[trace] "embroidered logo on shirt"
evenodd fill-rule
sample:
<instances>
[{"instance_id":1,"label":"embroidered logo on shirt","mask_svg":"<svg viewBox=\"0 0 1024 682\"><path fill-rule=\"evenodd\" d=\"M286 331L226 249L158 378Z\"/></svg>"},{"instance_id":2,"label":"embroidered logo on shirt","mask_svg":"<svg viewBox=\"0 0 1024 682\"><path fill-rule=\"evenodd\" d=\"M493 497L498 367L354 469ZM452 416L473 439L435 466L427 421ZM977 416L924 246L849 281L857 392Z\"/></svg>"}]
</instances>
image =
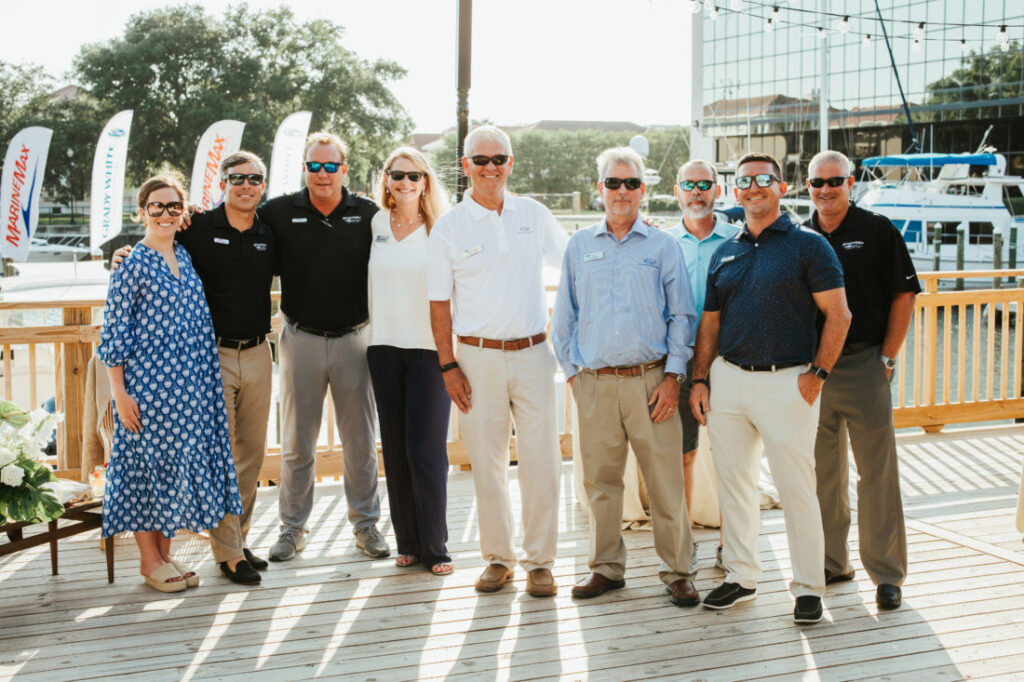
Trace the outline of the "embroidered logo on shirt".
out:
<instances>
[{"instance_id":1,"label":"embroidered logo on shirt","mask_svg":"<svg viewBox=\"0 0 1024 682\"><path fill-rule=\"evenodd\" d=\"M342 220L345 223L358 223L362 221L362 216L343 216Z\"/></svg>"},{"instance_id":2,"label":"embroidered logo on shirt","mask_svg":"<svg viewBox=\"0 0 1024 682\"><path fill-rule=\"evenodd\" d=\"M267 250L268 246L267 243L253 243L255 250L260 251L262 252Z\"/></svg>"},{"instance_id":3,"label":"embroidered logo on shirt","mask_svg":"<svg viewBox=\"0 0 1024 682\"><path fill-rule=\"evenodd\" d=\"M307 222L307 218L302 217L300 218L292 218L292 223L305 223Z\"/></svg>"},{"instance_id":4,"label":"embroidered logo on shirt","mask_svg":"<svg viewBox=\"0 0 1024 682\"><path fill-rule=\"evenodd\" d=\"M230 240L225 238L220 238L214 237L213 242L219 244L230 244Z\"/></svg>"},{"instance_id":5,"label":"embroidered logo on shirt","mask_svg":"<svg viewBox=\"0 0 1024 682\"><path fill-rule=\"evenodd\" d=\"M462 254L463 257L469 257L481 252L483 249L482 245L478 245L465 249Z\"/></svg>"},{"instance_id":6,"label":"embroidered logo on shirt","mask_svg":"<svg viewBox=\"0 0 1024 682\"><path fill-rule=\"evenodd\" d=\"M389 241L389 237L386 235L377 235L375 238L375 242L378 243L385 243Z\"/></svg>"},{"instance_id":7,"label":"embroidered logo on shirt","mask_svg":"<svg viewBox=\"0 0 1024 682\"><path fill-rule=\"evenodd\" d=\"M650 258L644 258L640 263L640 265L644 266L657 267L658 265L656 259Z\"/></svg>"},{"instance_id":8,"label":"embroidered logo on shirt","mask_svg":"<svg viewBox=\"0 0 1024 682\"><path fill-rule=\"evenodd\" d=\"M584 254L584 262L588 262L600 260L603 260L604 256L603 251L593 252Z\"/></svg>"},{"instance_id":9,"label":"embroidered logo on shirt","mask_svg":"<svg viewBox=\"0 0 1024 682\"><path fill-rule=\"evenodd\" d=\"M729 255L731 256L726 256L721 259L720 263L723 264L733 261L737 257L734 255Z\"/></svg>"},{"instance_id":10,"label":"embroidered logo on shirt","mask_svg":"<svg viewBox=\"0 0 1024 682\"><path fill-rule=\"evenodd\" d=\"M845 249L850 250L861 249L864 245L864 241L851 241L849 242L844 242L842 245Z\"/></svg>"},{"instance_id":11,"label":"embroidered logo on shirt","mask_svg":"<svg viewBox=\"0 0 1024 682\"><path fill-rule=\"evenodd\" d=\"M519 234L525 234L534 232L534 228L529 225L523 225L518 227L517 232Z\"/></svg>"}]
</instances>

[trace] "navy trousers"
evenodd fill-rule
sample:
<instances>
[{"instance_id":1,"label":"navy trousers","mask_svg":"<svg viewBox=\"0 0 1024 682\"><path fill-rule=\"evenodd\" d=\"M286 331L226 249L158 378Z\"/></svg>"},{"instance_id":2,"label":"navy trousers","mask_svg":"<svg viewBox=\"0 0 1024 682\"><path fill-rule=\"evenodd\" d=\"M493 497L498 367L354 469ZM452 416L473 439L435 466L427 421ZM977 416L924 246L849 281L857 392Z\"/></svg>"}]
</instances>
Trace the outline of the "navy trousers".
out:
<instances>
[{"instance_id":1,"label":"navy trousers","mask_svg":"<svg viewBox=\"0 0 1024 682\"><path fill-rule=\"evenodd\" d=\"M427 566L452 561L447 549L447 525L446 518L448 469L447 438L451 401L445 390L436 351L375 345L368 348L367 357L378 413L391 519L397 542L397 553L416 556Z\"/></svg>"}]
</instances>

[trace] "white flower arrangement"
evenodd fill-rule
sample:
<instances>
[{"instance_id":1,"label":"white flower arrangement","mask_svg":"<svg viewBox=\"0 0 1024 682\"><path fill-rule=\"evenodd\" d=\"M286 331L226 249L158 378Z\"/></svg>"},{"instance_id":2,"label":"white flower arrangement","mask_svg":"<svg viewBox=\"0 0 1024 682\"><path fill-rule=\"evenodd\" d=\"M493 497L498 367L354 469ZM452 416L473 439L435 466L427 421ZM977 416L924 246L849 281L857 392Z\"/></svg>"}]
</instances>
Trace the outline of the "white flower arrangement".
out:
<instances>
[{"instance_id":1,"label":"white flower arrangement","mask_svg":"<svg viewBox=\"0 0 1024 682\"><path fill-rule=\"evenodd\" d=\"M48 442L57 424L63 419L63 415L49 413L44 410L37 410L29 414L11 401L0 401L0 524L8 521L23 522L36 522L49 521L63 514L63 507L45 484L56 480L52 470L45 460L43 449Z\"/></svg>"}]
</instances>

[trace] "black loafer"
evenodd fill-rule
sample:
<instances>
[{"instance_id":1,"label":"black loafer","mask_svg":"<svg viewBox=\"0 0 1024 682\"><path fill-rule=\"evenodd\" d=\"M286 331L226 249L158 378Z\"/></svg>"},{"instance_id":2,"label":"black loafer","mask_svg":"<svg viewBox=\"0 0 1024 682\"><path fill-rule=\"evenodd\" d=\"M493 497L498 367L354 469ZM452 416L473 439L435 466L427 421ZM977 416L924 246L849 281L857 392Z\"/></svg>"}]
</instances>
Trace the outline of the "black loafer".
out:
<instances>
[{"instance_id":1,"label":"black loafer","mask_svg":"<svg viewBox=\"0 0 1024 682\"><path fill-rule=\"evenodd\" d=\"M255 555L247 548L243 548L244 557L254 569L261 571L266 570L269 566L267 561Z\"/></svg>"},{"instance_id":2,"label":"black loafer","mask_svg":"<svg viewBox=\"0 0 1024 682\"><path fill-rule=\"evenodd\" d=\"M826 585L854 580L855 571L851 569L849 573L834 573L827 569L825 569L825 581Z\"/></svg>"},{"instance_id":3,"label":"black loafer","mask_svg":"<svg viewBox=\"0 0 1024 682\"><path fill-rule=\"evenodd\" d=\"M901 606L901 588L897 586L889 584L879 584L876 590L876 602L879 608L889 610L896 609Z\"/></svg>"},{"instance_id":4,"label":"black loafer","mask_svg":"<svg viewBox=\"0 0 1024 682\"><path fill-rule=\"evenodd\" d=\"M218 564L220 569L225 576L233 582L244 585L258 585L261 581L261 576L245 558L238 563L233 571L229 567L227 562L221 562Z\"/></svg>"}]
</instances>

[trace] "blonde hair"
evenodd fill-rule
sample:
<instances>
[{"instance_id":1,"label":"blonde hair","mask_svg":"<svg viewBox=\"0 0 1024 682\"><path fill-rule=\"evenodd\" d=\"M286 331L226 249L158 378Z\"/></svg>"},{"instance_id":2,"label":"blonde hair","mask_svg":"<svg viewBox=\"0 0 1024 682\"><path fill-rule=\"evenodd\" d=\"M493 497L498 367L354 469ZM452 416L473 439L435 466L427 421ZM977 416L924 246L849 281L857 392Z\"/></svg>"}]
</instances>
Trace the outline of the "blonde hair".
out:
<instances>
[{"instance_id":1,"label":"blonde hair","mask_svg":"<svg viewBox=\"0 0 1024 682\"><path fill-rule=\"evenodd\" d=\"M409 146L401 146L393 151L384 163L374 194L375 201L382 210L394 210L396 203L389 190L387 173L396 159L403 158L411 162L425 177L425 185L419 200L419 210L423 214L428 234L436 220L450 207L447 192L426 157L418 150Z\"/></svg>"},{"instance_id":2,"label":"blonde hair","mask_svg":"<svg viewBox=\"0 0 1024 682\"><path fill-rule=\"evenodd\" d=\"M188 205L188 194L185 188L184 176L180 172L166 168L149 178L141 185L137 197L138 213L131 217L137 222L142 223L148 198L152 193L161 189L168 188L175 190L178 194L182 203Z\"/></svg>"},{"instance_id":3,"label":"blonde hair","mask_svg":"<svg viewBox=\"0 0 1024 682\"><path fill-rule=\"evenodd\" d=\"M304 155L307 158L311 148L318 145L329 145L333 146L340 152L341 158L341 163L345 163L347 158L347 144L338 136L325 130L321 130L311 134L307 137Z\"/></svg>"}]
</instances>

